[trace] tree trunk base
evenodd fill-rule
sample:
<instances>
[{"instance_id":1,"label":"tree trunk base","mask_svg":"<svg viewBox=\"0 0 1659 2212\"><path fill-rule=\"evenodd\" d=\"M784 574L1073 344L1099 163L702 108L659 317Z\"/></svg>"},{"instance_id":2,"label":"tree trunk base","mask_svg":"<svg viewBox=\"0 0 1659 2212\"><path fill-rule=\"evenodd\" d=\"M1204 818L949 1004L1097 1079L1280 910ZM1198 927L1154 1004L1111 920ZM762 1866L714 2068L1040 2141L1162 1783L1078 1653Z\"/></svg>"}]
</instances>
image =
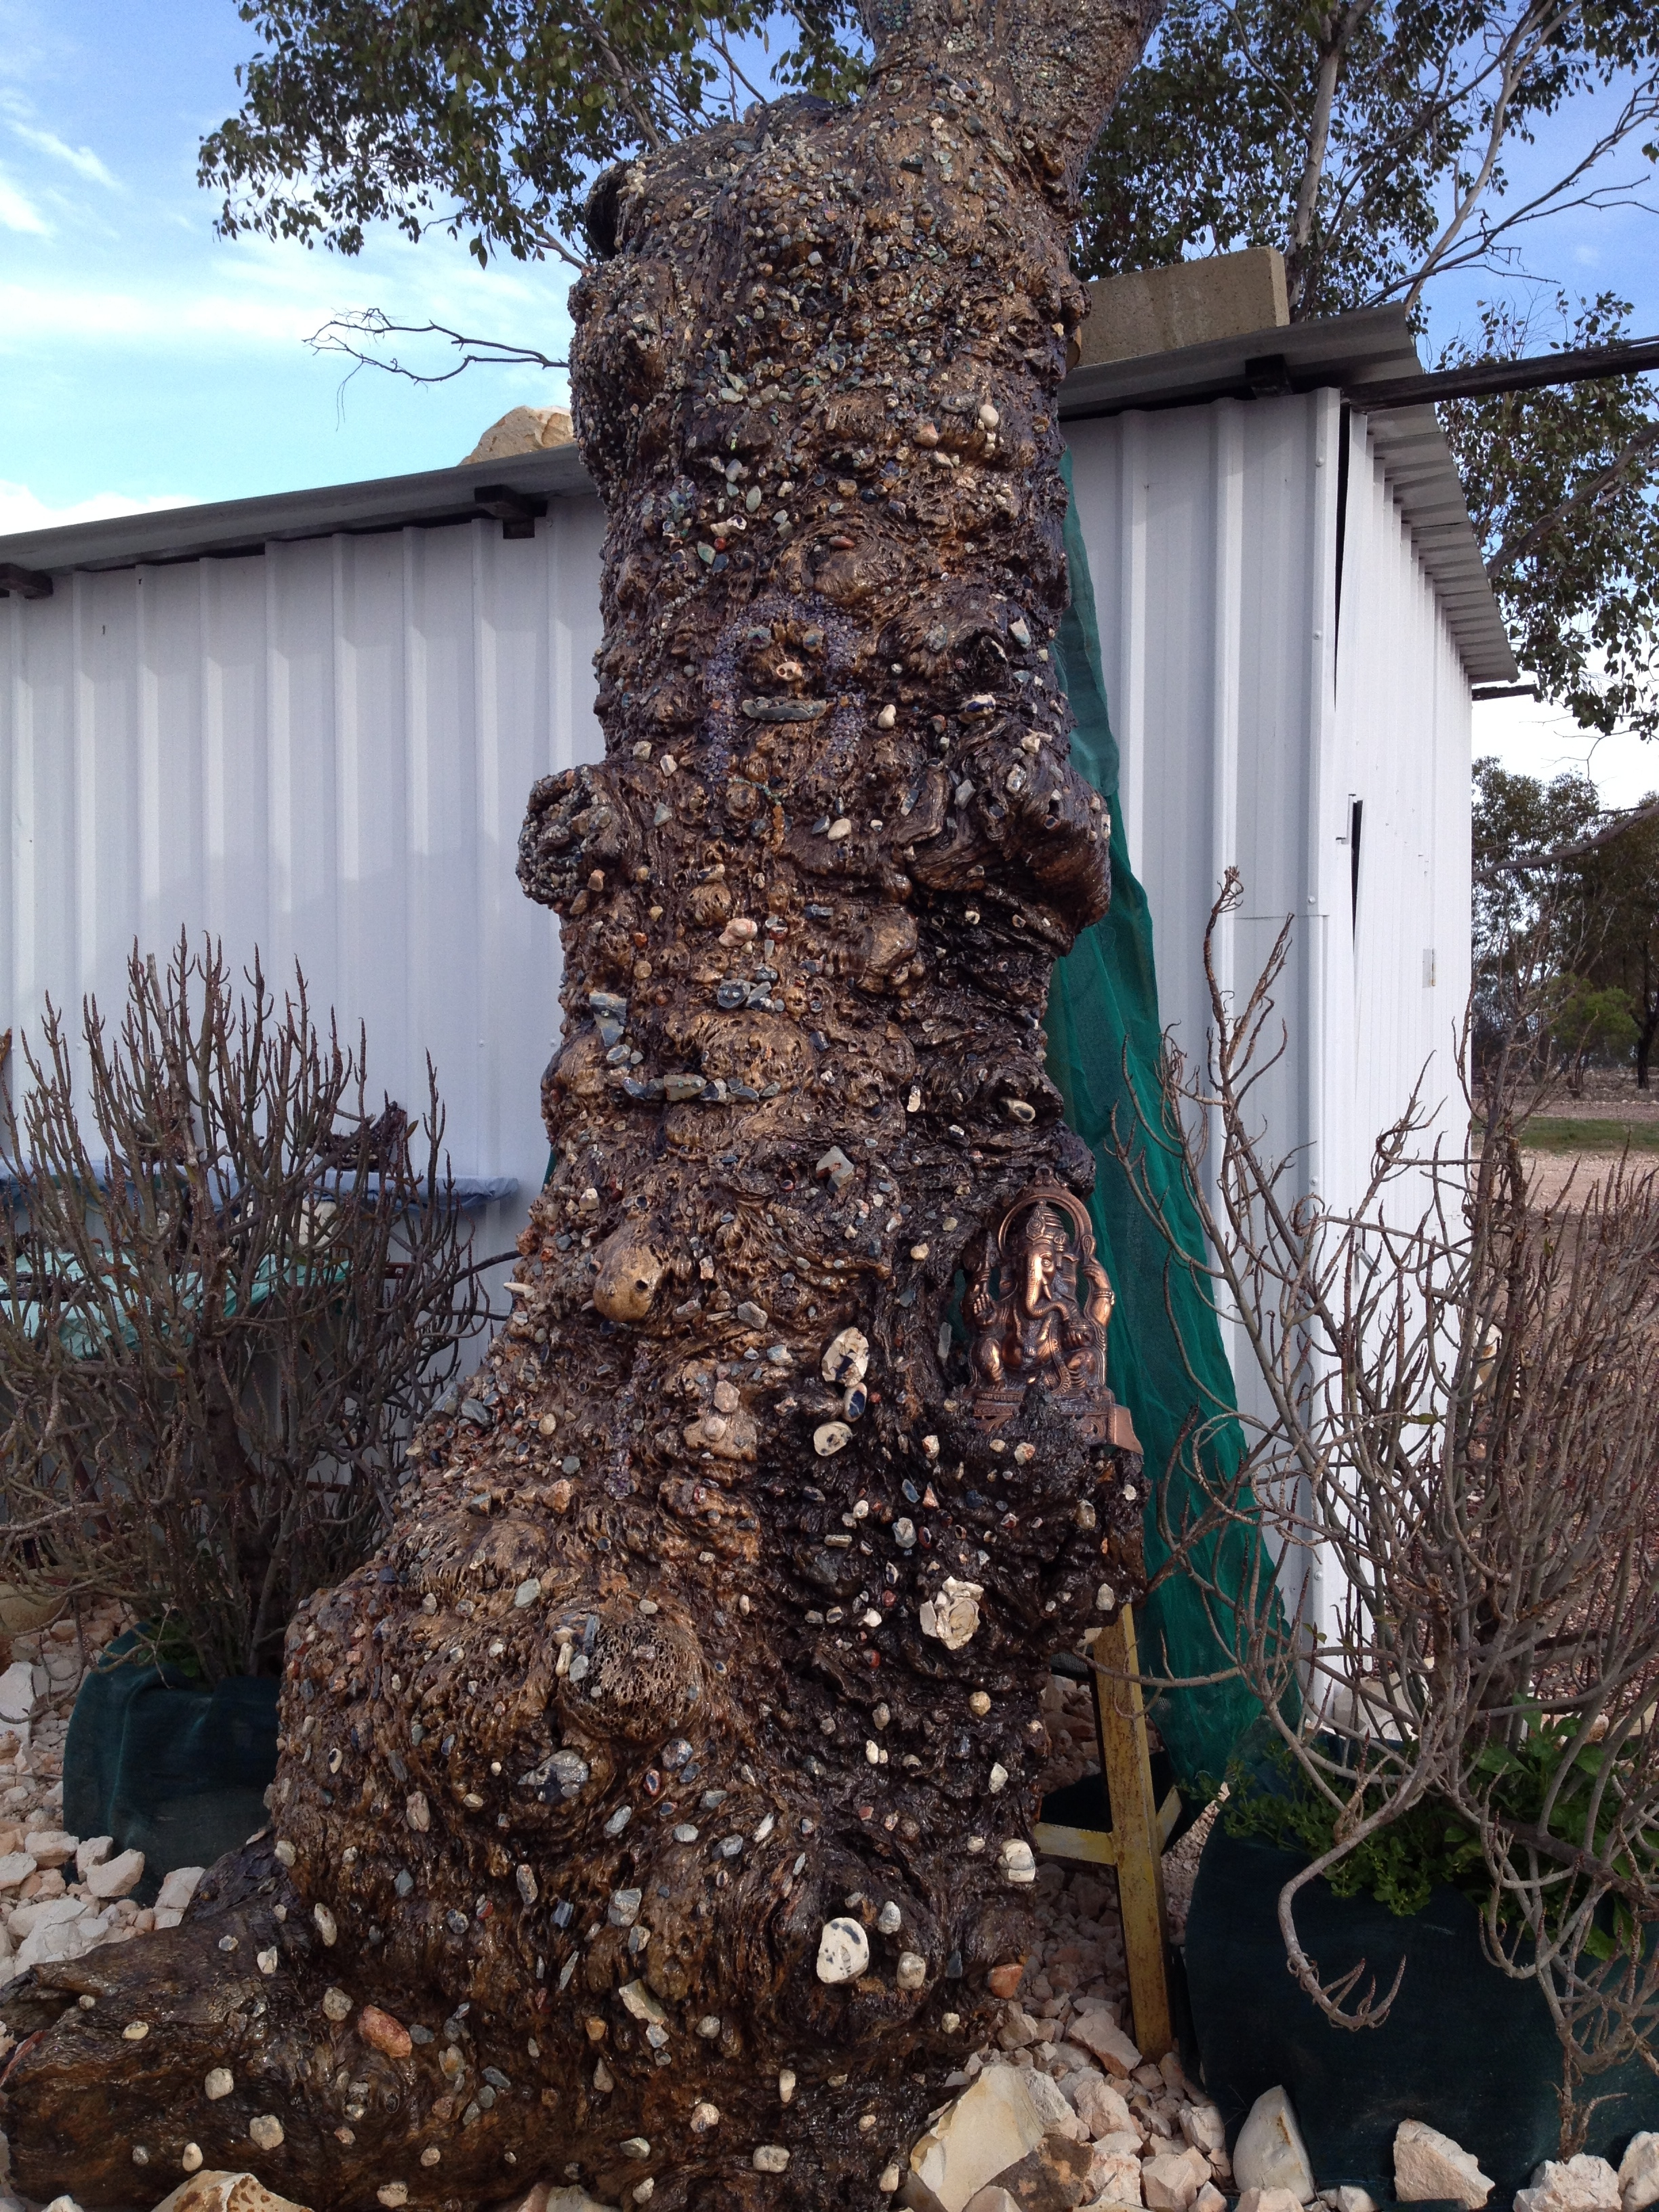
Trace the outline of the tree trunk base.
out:
<instances>
[{"instance_id":1,"label":"tree trunk base","mask_svg":"<svg viewBox=\"0 0 1659 2212\"><path fill-rule=\"evenodd\" d=\"M775 2137L785 2133L776 2080L757 2086L754 2062L715 2057L700 2069L699 2091L728 2106L704 2142L686 2138L682 2084L663 2069L659 2097L632 2100L620 2124L587 2068L553 2065L495 2021L451 2014L441 1992L410 1990L365 1960L341 1978L268 1839L219 1863L179 1929L28 1972L0 1992L4 2022L19 2040L3 2079L15 2184L33 2200L50 2200L69 2184L87 2212L145 2212L197 2169L252 2170L274 2191L329 2212L376 2212L387 2204L472 2212L539 2179L580 2184L604 2204L629 2205L647 2175L654 2184L644 2201L672 2212L868 2204L876 2175L918 2135L940 2098L940 2053L918 2037L917 2078L805 2080L793 2095L786 2171L757 2171L752 2152L730 2140L738 2112ZM951 2063L985 2033L988 2007L955 2039Z\"/></svg>"}]
</instances>

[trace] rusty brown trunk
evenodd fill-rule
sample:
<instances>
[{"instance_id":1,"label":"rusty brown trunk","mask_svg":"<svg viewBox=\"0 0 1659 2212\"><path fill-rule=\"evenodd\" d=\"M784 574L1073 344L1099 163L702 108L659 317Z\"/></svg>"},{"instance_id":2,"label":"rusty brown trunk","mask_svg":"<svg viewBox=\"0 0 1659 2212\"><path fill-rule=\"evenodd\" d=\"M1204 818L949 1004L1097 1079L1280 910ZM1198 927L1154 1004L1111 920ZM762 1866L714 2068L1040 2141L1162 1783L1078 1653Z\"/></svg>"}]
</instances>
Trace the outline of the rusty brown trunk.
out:
<instances>
[{"instance_id":1,"label":"rusty brown trunk","mask_svg":"<svg viewBox=\"0 0 1659 2212\"><path fill-rule=\"evenodd\" d=\"M1042 1070L1050 967L1109 896L1105 809L1073 769L1052 646L1066 592L1056 394L1083 303L1064 246L1079 165L1151 23L1150 8L956 3L878 26L875 80L854 108L785 100L603 179L592 209L599 263L577 287L576 419L608 515L599 702L606 757L532 793L520 874L563 922L565 1032L543 1091L556 1164L522 1240L515 1308L468 1403L425 1434L392 1536L370 1566L303 1609L289 1635L271 1833L219 1868L181 1929L25 1978L3 2005L23 2045L5 2076L5 2120L22 2186L94 2206L149 2205L180 2179L188 2146L316 2207L472 2206L542 2175L619 2206L865 2208L987 2026L992 1971L1020 1959L1045 1658L1096 1622L1103 1576L1124 1587L1115 1459L1060 1391L964 1358L949 1325L959 1272L983 1304L985 1231L1043 1177L1085 1188L1090 1165ZM848 1981L819 1974L829 1921L854 1922L868 1957ZM1030 1323L1033 1359L1066 1349L1047 1310ZM973 1395L995 1369L996 1418L975 1419Z\"/></svg>"}]
</instances>

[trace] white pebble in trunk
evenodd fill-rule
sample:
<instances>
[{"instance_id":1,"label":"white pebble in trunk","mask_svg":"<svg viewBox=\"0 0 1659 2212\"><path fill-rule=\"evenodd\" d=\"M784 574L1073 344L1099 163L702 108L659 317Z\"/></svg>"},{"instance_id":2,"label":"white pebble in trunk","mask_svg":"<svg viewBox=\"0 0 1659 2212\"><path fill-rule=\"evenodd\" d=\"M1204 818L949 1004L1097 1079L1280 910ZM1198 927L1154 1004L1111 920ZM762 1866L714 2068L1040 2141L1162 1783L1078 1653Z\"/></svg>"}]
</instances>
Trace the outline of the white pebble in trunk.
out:
<instances>
[{"instance_id":1,"label":"white pebble in trunk","mask_svg":"<svg viewBox=\"0 0 1659 2212\"><path fill-rule=\"evenodd\" d=\"M840 1917L826 1923L822 1929L817 1960L817 1972L820 1980L831 1985L854 1980L866 1971L869 1962L869 1942L864 1929L858 1922Z\"/></svg>"}]
</instances>

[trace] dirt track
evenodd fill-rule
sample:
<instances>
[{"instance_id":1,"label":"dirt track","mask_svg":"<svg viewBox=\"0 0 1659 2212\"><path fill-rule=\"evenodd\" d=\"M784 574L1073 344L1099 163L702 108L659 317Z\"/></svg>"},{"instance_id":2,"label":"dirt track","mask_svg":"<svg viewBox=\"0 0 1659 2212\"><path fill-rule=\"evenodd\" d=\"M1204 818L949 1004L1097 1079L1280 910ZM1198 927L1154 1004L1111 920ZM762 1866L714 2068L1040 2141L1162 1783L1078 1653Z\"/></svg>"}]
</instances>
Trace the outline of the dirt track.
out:
<instances>
[{"instance_id":1,"label":"dirt track","mask_svg":"<svg viewBox=\"0 0 1659 2212\"><path fill-rule=\"evenodd\" d=\"M1522 1154L1526 1162L1530 1203L1535 1207L1555 1206L1565 1202L1575 1212L1583 1207L1589 1192L1618 1164L1618 1155L1601 1152L1553 1153L1527 1151ZM1639 1172L1644 1164L1659 1164L1651 1154L1632 1154L1632 1165Z\"/></svg>"}]
</instances>

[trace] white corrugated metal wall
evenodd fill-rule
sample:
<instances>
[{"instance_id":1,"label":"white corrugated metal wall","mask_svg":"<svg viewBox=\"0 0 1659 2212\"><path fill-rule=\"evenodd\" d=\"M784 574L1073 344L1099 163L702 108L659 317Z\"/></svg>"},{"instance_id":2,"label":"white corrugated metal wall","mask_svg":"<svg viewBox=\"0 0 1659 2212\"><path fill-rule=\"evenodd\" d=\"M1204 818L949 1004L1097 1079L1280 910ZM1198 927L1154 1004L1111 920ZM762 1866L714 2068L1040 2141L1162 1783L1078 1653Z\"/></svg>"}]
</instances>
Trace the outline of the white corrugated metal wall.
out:
<instances>
[{"instance_id":1,"label":"white corrugated metal wall","mask_svg":"<svg viewBox=\"0 0 1659 2212\"><path fill-rule=\"evenodd\" d=\"M1126 837L1152 908L1164 1018L1188 1055L1201 1055L1210 1014L1202 966L1203 930L1226 866L1243 870L1244 904L1219 941L1224 982L1254 978L1287 914L1301 922L1282 1003L1295 1044L1263 1097L1274 1127L1297 1145L1317 1139L1322 1015L1318 988L1326 905L1318 867L1328 825L1333 652L1329 608L1334 570L1339 406L1334 393L1123 416L1069 427L1076 492L1099 612L1108 696L1120 749Z\"/></svg>"},{"instance_id":2,"label":"white corrugated metal wall","mask_svg":"<svg viewBox=\"0 0 1659 2212\"><path fill-rule=\"evenodd\" d=\"M1336 393L1323 393L1120 416L1070 426L1074 483L1099 613L1109 698L1120 749L1126 834L1153 913L1164 1017L1187 1052L1200 1054L1210 1014L1200 958L1206 918L1226 865L1242 870L1244 904L1220 946L1224 983L1247 988L1287 916L1297 918L1291 964L1279 999L1291 1047L1267 1094L1279 1150L1305 1146L1303 1183L1341 1203L1364 1177L1373 1136L1399 1112L1419 1066L1436 1053L1429 1087L1443 1097L1454 1076L1449 1051L1468 981L1470 691L1446 622L1358 416L1346 423ZM1364 803L1358 903L1353 897L1349 836L1353 799ZM1352 437L1345 526L1339 532L1340 441Z\"/></svg>"},{"instance_id":3,"label":"white corrugated metal wall","mask_svg":"<svg viewBox=\"0 0 1659 2212\"><path fill-rule=\"evenodd\" d=\"M1333 1062L1328 1080L1348 1091L1356 1119L1345 1131L1340 1187L1358 1189L1370 1171L1371 1145L1422 1070L1425 1103L1439 1109L1438 1127L1454 1139L1461 1130L1455 1056L1471 982L1471 690L1444 615L1420 568L1361 416L1352 417L1337 682L1334 784L1347 830L1352 799L1363 803L1357 889L1345 845L1330 896L1334 913L1347 897L1350 932L1333 931L1333 944L1346 944L1352 981L1333 971L1331 986L1352 1008L1345 1043L1351 1078Z\"/></svg>"},{"instance_id":4,"label":"white corrugated metal wall","mask_svg":"<svg viewBox=\"0 0 1659 2212\"><path fill-rule=\"evenodd\" d=\"M371 1085L413 1106L425 1097L424 1056L432 1054L447 1112L447 1149L459 1177L514 1180L519 1194L480 1224L480 1251L504 1249L545 1169L538 1083L558 1024L556 933L551 916L521 896L513 868L526 794L536 776L599 750L590 662L599 641L599 507L587 499L556 502L533 541L507 541L493 522L277 544L258 556L63 576L52 599L0 606L0 781L8 805L9 882L0 902L0 1024L27 1029L48 994L77 1020L83 993L117 1003L132 940L161 951L180 931L216 933L239 964L258 947L276 987L301 963L316 1006L334 1008L349 1030L367 1023Z\"/></svg>"}]
</instances>

